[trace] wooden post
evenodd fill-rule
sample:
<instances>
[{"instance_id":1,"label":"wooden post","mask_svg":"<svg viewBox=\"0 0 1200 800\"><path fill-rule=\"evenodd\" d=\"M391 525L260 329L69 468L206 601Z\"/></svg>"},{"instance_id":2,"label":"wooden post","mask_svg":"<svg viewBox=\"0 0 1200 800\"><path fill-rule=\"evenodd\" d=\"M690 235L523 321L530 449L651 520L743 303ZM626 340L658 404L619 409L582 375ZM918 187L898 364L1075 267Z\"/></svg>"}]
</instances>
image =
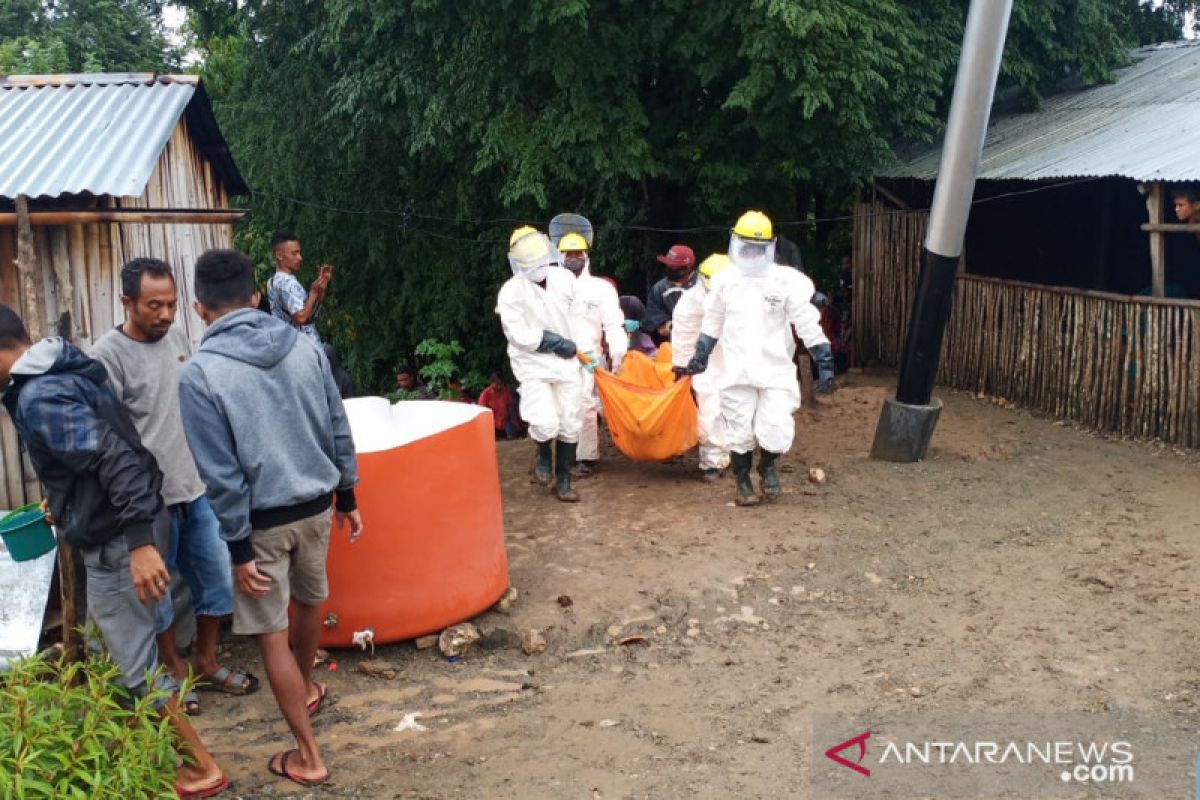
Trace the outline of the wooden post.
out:
<instances>
[{"instance_id":1,"label":"wooden post","mask_svg":"<svg viewBox=\"0 0 1200 800\"><path fill-rule=\"evenodd\" d=\"M24 302L24 320L31 338L35 341L42 339L47 332L44 320L46 315L39 288L42 284L42 274L38 264L26 197L18 196L15 203L18 222L18 274ZM82 622L81 559L64 538L59 537L57 545L57 561L59 570L60 594L63 618L63 638L64 654L68 661L81 661L84 655L84 646L80 626ZM65 295L67 303L64 307L66 333L70 335L70 311L73 294L68 278ZM64 294L60 271L56 270L58 280L60 301Z\"/></svg>"},{"instance_id":2,"label":"wooden post","mask_svg":"<svg viewBox=\"0 0 1200 800\"><path fill-rule=\"evenodd\" d=\"M23 317L28 333L35 342L47 335L44 321L45 313L38 289L41 284L42 278L37 262L35 245L29 215L27 198L23 195L17 197L15 201L17 220L18 256L17 261L18 275L23 303Z\"/></svg>"},{"instance_id":3,"label":"wooden post","mask_svg":"<svg viewBox=\"0 0 1200 800\"><path fill-rule=\"evenodd\" d=\"M1150 247L1152 276L1152 296L1157 297L1163 297L1165 293L1165 235L1162 231L1152 230L1150 234ZM1153 183L1147 198L1147 206L1150 225L1156 225L1161 223L1164 204L1164 185L1161 181Z\"/></svg>"}]
</instances>

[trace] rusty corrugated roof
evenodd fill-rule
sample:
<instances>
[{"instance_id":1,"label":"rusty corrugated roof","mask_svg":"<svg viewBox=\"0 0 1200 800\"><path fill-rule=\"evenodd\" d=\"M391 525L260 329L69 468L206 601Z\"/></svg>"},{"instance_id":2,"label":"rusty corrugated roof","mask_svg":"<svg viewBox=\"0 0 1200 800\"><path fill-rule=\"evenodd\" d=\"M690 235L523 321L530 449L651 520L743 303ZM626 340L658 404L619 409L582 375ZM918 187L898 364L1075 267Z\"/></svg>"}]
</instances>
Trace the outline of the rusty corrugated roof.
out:
<instances>
[{"instance_id":1,"label":"rusty corrugated roof","mask_svg":"<svg viewBox=\"0 0 1200 800\"><path fill-rule=\"evenodd\" d=\"M12 199L21 194L34 198L84 193L130 197L141 195L168 140L184 112L201 116L199 128L217 130L197 75L169 76L143 73L20 76L0 77L0 197ZM245 192L245 186L218 133L213 141L199 143L208 153L231 194Z\"/></svg>"},{"instance_id":2,"label":"rusty corrugated roof","mask_svg":"<svg viewBox=\"0 0 1200 800\"><path fill-rule=\"evenodd\" d=\"M1196 143L1200 130L1200 42L1176 42L1140 48L1132 53L1135 64L1115 71L1116 82L1051 96L1034 112L997 115L989 126L978 177L983 180L1004 179L1036 180L1118 176L1145 181L1200 181L1200 162ZM940 146L896 166L879 171L880 177L907 178L931 181L937 178L941 153Z\"/></svg>"}]
</instances>

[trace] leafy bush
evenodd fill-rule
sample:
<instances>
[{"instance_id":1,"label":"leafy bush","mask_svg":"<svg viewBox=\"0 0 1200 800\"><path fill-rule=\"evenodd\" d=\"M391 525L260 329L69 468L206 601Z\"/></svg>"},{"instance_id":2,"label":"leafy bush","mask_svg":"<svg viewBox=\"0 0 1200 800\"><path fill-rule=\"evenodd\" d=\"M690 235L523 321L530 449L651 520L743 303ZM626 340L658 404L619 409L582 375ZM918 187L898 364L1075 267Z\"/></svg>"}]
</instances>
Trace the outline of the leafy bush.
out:
<instances>
[{"instance_id":1,"label":"leafy bush","mask_svg":"<svg viewBox=\"0 0 1200 800\"><path fill-rule=\"evenodd\" d=\"M92 800L174 797L174 780L176 772L176 734L168 721L154 709L154 703L164 696L160 690L132 702L119 684L120 669L104 657L92 654L86 662L65 664L37 657L20 662L8 673L0 676L0 797L35 800L69 798Z\"/></svg>"}]
</instances>

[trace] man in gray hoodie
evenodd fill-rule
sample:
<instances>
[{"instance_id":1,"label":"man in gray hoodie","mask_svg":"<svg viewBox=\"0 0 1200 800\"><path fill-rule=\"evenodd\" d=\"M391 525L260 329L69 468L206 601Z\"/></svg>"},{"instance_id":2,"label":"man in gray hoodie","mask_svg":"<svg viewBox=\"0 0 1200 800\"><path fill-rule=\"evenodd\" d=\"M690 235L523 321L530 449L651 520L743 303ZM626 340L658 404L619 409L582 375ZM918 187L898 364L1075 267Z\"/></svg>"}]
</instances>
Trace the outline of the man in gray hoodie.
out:
<instances>
[{"instance_id":1,"label":"man in gray hoodie","mask_svg":"<svg viewBox=\"0 0 1200 800\"><path fill-rule=\"evenodd\" d=\"M234 633L255 636L278 704L298 746L275 756L267 764L271 772L307 787L329 779L309 720L322 706L328 689L310 678L320 630L319 608L328 593L325 565L334 506L340 527L349 524L351 543L362 534L362 522L355 503L356 459L349 425L330 367L318 344L285 323L259 311L250 260L236 250L210 250L195 262L196 310L209 326L196 353L180 377L180 404L187 439L233 561L235 582ZM289 631L288 601L296 602L296 618Z\"/></svg>"}]
</instances>

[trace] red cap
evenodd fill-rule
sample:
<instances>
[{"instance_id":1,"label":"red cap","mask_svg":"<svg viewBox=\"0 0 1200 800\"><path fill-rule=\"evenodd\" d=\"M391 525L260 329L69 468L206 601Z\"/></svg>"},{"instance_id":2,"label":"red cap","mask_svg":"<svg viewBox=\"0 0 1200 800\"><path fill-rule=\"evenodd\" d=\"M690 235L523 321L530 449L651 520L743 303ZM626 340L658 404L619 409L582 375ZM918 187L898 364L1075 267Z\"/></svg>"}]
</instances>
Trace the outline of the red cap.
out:
<instances>
[{"instance_id":1,"label":"red cap","mask_svg":"<svg viewBox=\"0 0 1200 800\"><path fill-rule=\"evenodd\" d=\"M657 260L665 265L678 267L681 266L692 266L695 262L695 258L693 250L686 245L676 244L671 247L666 255L658 256Z\"/></svg>"}]
</instances>

